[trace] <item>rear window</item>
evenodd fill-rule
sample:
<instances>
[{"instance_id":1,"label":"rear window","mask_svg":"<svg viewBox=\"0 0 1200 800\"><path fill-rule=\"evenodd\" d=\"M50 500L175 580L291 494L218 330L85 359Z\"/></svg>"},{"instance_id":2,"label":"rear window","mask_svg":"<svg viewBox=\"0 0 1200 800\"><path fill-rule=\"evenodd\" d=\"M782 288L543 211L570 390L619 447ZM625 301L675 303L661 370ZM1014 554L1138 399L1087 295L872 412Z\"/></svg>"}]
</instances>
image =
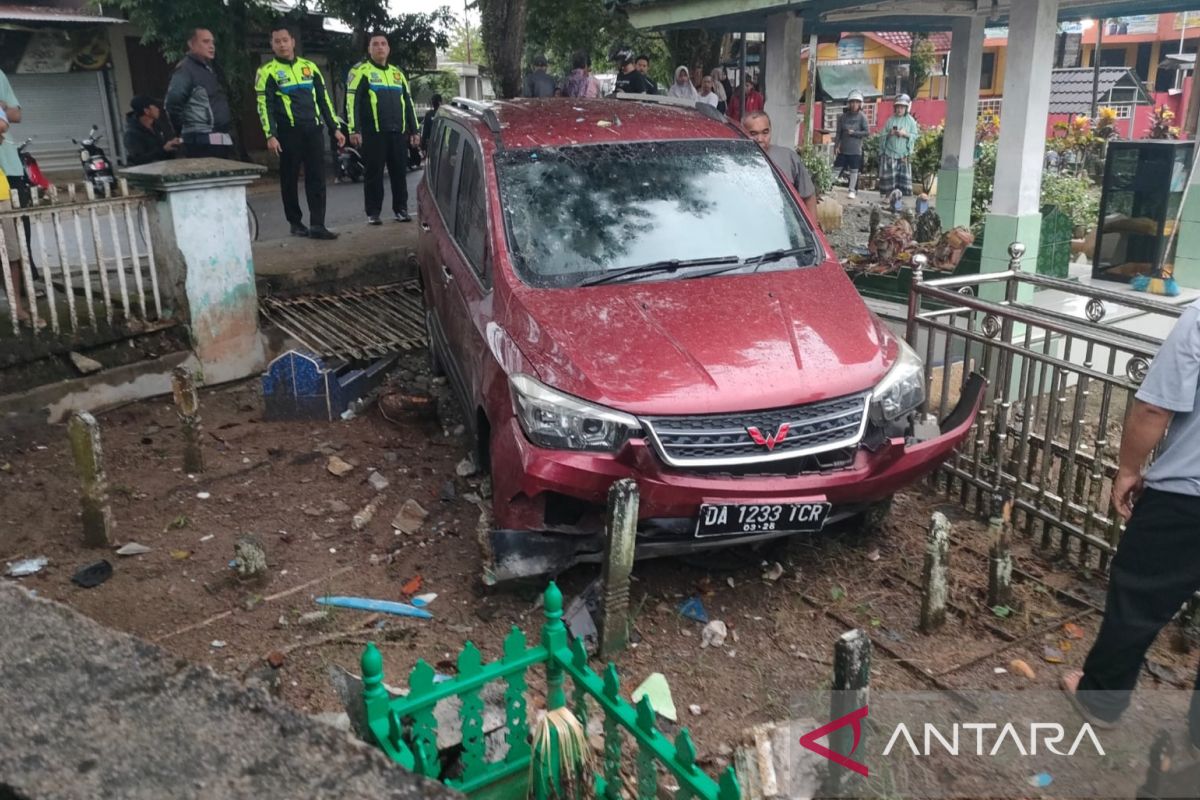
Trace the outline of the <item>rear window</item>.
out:
<instances>
[{"instance_id":1,"label":"rear window","mask_svg":"<svg viewBox=\"0 0 1200 800\"><path fill-rule=\"evenodd\" d=\"M684 261L729 257L751 259L768 251L816 247L816 238L759 146L744 140L697 140L510 150L497 154L497 168L508 234L516 268L522 280L537 287L567 287L608 272L673 259ZM814 257L802 255L761 266L762 271L808 265ZM661 280L687 276L687 270L654 274L643 279Z\"/></svg>"}]
</instances>

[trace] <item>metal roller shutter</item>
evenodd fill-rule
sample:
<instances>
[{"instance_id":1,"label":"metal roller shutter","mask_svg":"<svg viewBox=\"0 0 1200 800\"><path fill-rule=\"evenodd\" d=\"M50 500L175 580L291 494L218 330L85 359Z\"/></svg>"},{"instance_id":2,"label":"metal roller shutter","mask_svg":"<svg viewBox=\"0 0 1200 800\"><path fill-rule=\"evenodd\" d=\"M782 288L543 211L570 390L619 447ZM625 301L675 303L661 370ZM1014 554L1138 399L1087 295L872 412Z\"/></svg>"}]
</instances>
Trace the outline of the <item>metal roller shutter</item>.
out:
<instances>
[{"instance_id":1,"label":"metal roller shutter","mask_svg":"<svg viewBox=\"0 0 1200 800\"><path fill-rule=\"evenodd\" d=\"M28 150L37 158L42 171L66 172L77 171L82 180L78 149L70 140L85 138L92 124L98 125L103 135L100 144L110 156L116 158L117 148L111 125L102 71L47 74L10 74L9 79L22 106L22 122L9 133L18 144L30 137L35 137Z\"/></svg>"}]
</instances>

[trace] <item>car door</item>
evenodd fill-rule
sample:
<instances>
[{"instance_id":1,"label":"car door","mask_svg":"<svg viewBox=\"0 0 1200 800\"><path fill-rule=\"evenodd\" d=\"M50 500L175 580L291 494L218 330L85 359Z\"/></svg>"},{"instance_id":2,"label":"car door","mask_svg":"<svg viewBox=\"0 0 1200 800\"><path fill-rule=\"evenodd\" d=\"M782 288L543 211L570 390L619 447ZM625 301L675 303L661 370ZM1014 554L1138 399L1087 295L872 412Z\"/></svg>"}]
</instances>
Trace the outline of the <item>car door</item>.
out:
<instances>
[{"instance_id":1,"label":"car door","mask_svg":"<svg viewBox=\"0 0 1200 800\"><path fill-rule=\"evenodd\" d=\"M457 165L458 169L453 220L453 233L442 263L449 269L449 279L445 289L445 324L448 332L454 359L459 365L467 394L477 403L482 395L482 371L486 349L485 330L492 313L492 304L485 167L479 143L472 137L464 137Z\"/></svg>"}]
</instances>

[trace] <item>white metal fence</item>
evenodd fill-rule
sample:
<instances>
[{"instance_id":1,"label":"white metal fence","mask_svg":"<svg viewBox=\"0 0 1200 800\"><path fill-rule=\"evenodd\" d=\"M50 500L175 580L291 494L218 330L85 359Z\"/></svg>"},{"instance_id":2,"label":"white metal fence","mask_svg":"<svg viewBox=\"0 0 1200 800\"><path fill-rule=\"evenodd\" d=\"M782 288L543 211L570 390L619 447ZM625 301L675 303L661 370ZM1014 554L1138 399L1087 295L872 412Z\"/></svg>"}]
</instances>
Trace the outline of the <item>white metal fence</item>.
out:
<instances>
[{"instance_id":1,"label":"white metal fence","mask_svg":"<svg viewBox=\"0 0 1200 800\"><path fill-rule=\"evenodd\" d=\"M0 254L3 294L0 305L7 308L13 336L79 334L84 327L142 327L165 317L149 216L149 196L131 193L124 180L114 190L98 197L91 184L54 187L42 194L33 189L32 200L22 207L14 191L12 208L0 208Z\"/></svg>"}]
</instances>

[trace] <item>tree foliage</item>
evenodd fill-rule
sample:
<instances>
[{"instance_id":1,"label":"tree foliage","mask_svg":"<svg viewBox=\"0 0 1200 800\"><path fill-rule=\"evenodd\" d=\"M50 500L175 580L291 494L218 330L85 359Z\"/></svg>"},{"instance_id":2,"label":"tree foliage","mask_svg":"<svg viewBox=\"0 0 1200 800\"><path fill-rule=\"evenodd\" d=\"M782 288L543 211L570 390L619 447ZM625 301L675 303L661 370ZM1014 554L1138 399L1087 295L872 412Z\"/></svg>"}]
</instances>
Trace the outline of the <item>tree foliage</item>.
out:
<instances>
[{"instance_id":1,"label":"tree foliage","mask_svg":"<svg viewBox=\"0 0 1200 800\"><path fill-rule=\"evenodd\" d=\"M388 35L391 50L390 61L410 73L420 72L433 66L437 50L446 48L450 42L448 32L456 19L448 6L443 6L432 12L392 15L385 0L318 0L317 8L325 15L340 20L352 29L352 34L332 37L328 54L334 81L342 81L350 67L365 57L369 35L374 31L382 31Z\"/></svg>"},{"instance_id":2,"label":"tree foliage","mask_svg":"<svg viewBox=\"0 0 1200 800\"><path fill-rule=\"evenodd\" d=\"M913 33L910 48L909 79L909 95L915 99L932 74L936 59L935 47L929 39L928 33Z\"/></svg>"},{"instance_id":3,"label":"tree foliage","mask_svg":"<svg viewBox=\"0 0 1200 800\"><path fill-rule=\"evenodd\" d=\"M450 30L448 48L446 52L451 61L486 66L487 58L480 27L469 25L463 21L456 19Z\"/></svg>"},{"instance_id":4,"label":"tree foliage","mask_svg":"<svg viewBox=\"0 0 1200 800\"><path fill-rule=\"evenodd\" d=\"M611 68L610 53L618 46L629 47L637 53L651 56L651 76L661 84L668 80L672 69L663 36L656 32L639 31L632 26L625 15L607 6L603 0L528 0L529 6L526 42L526 55L529 60L536 54L545 54L554 73L566 74L576 53L582 52L590 56L595 72L605 72Z\"/></svg>"},{"instance_id":5,"label":"tree foliage","mask_svg":"<svg viewBox=\"0 0 1200 800\"><path fill-rule=\"evenodd\" d=\"M675 69L679 66L686 66L693 77L694 82L698 83L698 78L718 65L720 57L721 37L700 29L669 30L665 36L666 47L670 56L670 64L666 65L669 76L668 80L673 82Z\"/></svg>"}]
</instances>

